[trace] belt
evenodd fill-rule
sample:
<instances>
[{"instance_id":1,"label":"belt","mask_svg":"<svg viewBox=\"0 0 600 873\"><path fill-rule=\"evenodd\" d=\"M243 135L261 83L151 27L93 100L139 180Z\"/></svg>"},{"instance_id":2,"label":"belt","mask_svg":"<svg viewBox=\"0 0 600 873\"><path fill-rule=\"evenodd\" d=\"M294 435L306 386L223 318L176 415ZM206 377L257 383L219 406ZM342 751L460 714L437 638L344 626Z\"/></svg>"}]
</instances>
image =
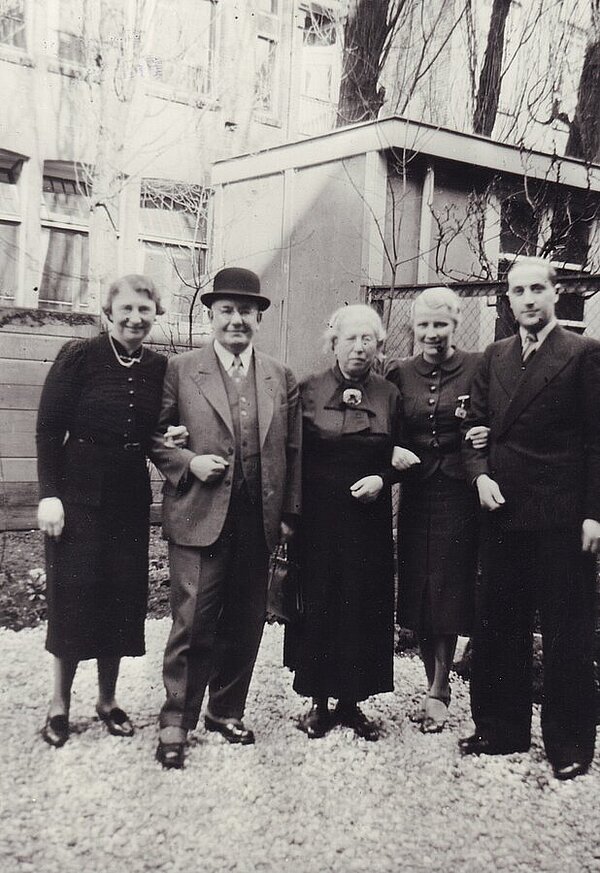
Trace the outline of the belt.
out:
<instances>
[{"instance_id":1,"label":"belt","mask_svg":"<svg viewBox=\"0 0 600 873\"><path fill-rule=\"evenodd\" d=\"M144 454L144 448L140 442L130 441L124 441L116 435L113 436L108 434L86 435L77 434L70 437L72 439L80 443L85 443L93 445L103 449L119 452L125 452L137 454Z\"/></svg>"}]
</instances>

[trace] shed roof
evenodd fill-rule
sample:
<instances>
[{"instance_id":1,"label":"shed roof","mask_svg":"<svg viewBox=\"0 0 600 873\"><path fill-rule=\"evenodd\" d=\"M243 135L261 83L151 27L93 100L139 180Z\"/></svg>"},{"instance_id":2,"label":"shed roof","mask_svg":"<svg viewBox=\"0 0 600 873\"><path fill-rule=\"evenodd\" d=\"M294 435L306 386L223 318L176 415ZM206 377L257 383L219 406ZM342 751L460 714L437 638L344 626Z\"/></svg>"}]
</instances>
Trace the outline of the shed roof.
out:
<instances>
[{"instance_id":1,"label":"shed roof","mask_svg":"<svg viewBox=\"0 0 600 873\"><path fill-rule=\"evenodd\" d=\"M509 144L495 142L485 137L451 130L395 116L378 120L359 123L318 135L218 161L212 166L212 184L224 184L345 159L368 152L395 150L411 155L418 154L497 172L551 182L575 188L600 191L600 166L595 164L590 166L583 161Z\"/></svg>"}]
</instances>

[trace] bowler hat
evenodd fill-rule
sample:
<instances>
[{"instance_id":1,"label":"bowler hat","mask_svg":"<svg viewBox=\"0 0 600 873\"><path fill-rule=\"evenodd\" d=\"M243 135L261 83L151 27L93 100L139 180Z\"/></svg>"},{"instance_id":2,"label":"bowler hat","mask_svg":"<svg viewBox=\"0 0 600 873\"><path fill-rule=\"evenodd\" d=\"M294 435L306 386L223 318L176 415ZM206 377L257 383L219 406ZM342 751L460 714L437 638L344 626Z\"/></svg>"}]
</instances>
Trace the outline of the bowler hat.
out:
<instances>
[{"instance_id":1,"label":"bowler hat","mask_svg":"<svg viewBox=\"0 0 600 873\"><path fill-rule=\"evenodd\" d=\"M229 267L221 270L214 276L212 292L207 292L201 295L201 300L204 305L211 306L214 301L221 298L230 296L246 298L255 302L262 312L270 306L271 301L260 293L260 278L253 272L244 268Z\"/></svg>"}]
</instances>

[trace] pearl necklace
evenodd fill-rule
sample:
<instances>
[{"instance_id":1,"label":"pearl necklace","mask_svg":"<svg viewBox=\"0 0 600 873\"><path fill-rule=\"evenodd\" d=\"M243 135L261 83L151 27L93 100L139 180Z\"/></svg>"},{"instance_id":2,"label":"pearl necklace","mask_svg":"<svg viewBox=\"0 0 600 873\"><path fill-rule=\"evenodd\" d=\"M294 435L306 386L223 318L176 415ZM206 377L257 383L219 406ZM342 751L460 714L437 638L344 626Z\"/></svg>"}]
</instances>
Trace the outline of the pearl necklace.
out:
<instances>
[{"instance_id":1,"label":"pearl necklace","mask_svg":"<svg viewBox=\"0 0 600 873\"><path fill-rule=\"evenodd\" d=\"M140 356L136 358L132 358L128 356L123 356L117 351L112 335L108 332L109 343L117 361L120 365L126 368L131 368L135 363L140 363L145 349L142 347Z\"/></svg>"}]
</instances>

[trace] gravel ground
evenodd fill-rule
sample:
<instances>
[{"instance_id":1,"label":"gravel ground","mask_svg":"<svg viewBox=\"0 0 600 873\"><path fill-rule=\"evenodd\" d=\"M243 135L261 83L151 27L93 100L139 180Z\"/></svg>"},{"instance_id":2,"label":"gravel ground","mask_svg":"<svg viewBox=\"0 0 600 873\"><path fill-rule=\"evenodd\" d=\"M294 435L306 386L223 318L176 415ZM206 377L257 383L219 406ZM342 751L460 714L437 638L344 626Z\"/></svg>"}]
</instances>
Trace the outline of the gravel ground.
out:
<instances>
[{"instance_id":1,"label":"gravel ground","mask_svg":"<svg viewBox=\"0 0 600 873\"><path fill-rule=\"evenodd\" d=\"M148 656L124 661L119 696L138 728L133 739L112 738L94 716L95 674L93 661L82 665L75 682L72 710L73 736L59 751L44 745L38 734L46 713L51 667L50 658L43 650L44 626L18 631L0 630L1 716L0 774L3 785L0 815L0 868L3 873L101 873L108 870L208 873L331 873L385 873L519 871L600 871L600 756L589 774L571 783L557 783L543 757L537 711L534 718L534 744L530 753L499 758L459 759L455 740L470 730L467 687L456 679L449 728L441 735L424 736L406 717L421 693L422 669L418 658L396 657L396 691L367 701L364 711L381 720L385 732L378 744L360 741L347 729L337 728L325 739L311 742L295 728L295 720L307 704L292 692L290 674L280 666L282 635L279 627L267 627L248 703L246 721L258 734L255 747L236 747L200 729L193 735L185 770L164 772L153 759L157 736L156 717L163 695L159 668L169 623L164 619L147 622Z\"/></svg>"}]
</instances>

